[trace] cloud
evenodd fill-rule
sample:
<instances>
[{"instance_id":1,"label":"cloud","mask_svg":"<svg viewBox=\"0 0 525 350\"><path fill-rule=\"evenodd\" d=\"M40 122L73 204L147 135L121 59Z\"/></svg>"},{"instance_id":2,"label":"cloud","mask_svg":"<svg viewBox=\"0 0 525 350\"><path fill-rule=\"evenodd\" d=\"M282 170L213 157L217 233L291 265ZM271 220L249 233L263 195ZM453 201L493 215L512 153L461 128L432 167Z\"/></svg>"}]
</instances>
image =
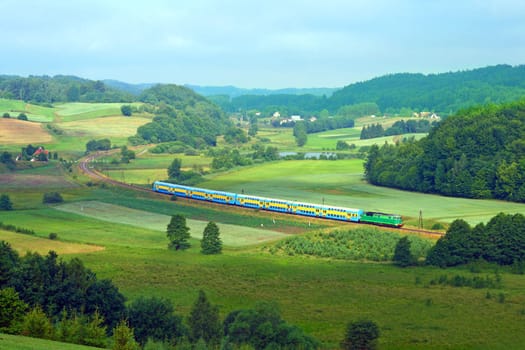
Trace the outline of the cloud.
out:
<instances>
[{"instance_id":1,"label":"cloud","mask_svg":"<svg viewBox=\"0 0 525 350\"><path fill-rule=\"evenodd\" d=\"M152 81L209 84L234 84L246 87L322 86L338 86L384 74L403 71L434 72L473 68L496 63L525 64L525 21L525 2L508 0L466 1L376 0L330 0L322 1L274 0L258 1L224 0L219 2L208 0L179 1L159 0L142 1L106 0L47 1L27 0L5 0L0 2L0 12L19 15L4 16L0 24L2 43L0 54L3 58L3 74L75 74L95 79L112 78L134 82L148 82Z\"/></svg>"}]
</instances>

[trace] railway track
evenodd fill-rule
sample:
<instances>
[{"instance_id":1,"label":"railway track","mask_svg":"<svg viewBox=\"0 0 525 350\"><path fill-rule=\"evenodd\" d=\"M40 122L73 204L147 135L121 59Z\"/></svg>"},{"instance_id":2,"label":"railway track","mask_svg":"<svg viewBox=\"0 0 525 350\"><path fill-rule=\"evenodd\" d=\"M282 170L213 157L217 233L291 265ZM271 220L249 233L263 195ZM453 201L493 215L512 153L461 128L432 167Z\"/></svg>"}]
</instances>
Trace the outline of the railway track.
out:
<instances>
[{"instance_id":1,"label":"railway track","mask_svg":"<svg viewBox=\"0 0 525 350\"><path fill-rule=\"evenodd\" d=\"M87 156L80 160L79 168L85 175L94 180L101 181L119 187L151 194L155 194L164 197L165 195L153 191L149 189L115 180L103 174L89 164L93 162L98 158L113 153L110 151L108 152L99 152L93 155ZM439 232L407 227L395 228L389 227L388 230L404 231L402 232L420 234L437 238L443 236L443 233ZM212 203L212 204L221 205L221 204ZM378 227L379 226L371 225L370 226ZM281 214L285 216L289 214ZM363 225L362 223L358 225Z\"/></svg>"}]
</instances>

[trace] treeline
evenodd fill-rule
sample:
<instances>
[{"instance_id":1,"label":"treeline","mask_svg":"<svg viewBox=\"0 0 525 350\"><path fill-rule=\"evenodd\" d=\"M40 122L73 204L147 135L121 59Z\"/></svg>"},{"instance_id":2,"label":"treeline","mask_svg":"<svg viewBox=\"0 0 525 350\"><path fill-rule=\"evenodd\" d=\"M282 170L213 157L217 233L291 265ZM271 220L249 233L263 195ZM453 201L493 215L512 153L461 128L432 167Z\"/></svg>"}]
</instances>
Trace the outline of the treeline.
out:
<instances>
[{"instance_id":1,"label":"treeline","mask_svg":"<svg viewBox=\"0 0 525 350\"><path fill-rule=\"evenodd\" d=\"M456 220L451 224L445 235L438 240L436 244L429 252L425 261L429 264L444 267L465 264L476 261L481 259L501 265L513 265L522 273L525 260L525 216L518 214L513 215L500 213L489 221L486 225L482 223L472 228L462 219Z\"/></svg>"},{"instance_id":2,"label":"treeline","mask_svg":"<svg viewBox=\"0 0 525 350\"><path fill-rule=\"evenodd\" d=\"M265 115L270 115L276 111L280 111L282 115L318 115L323 110L327 110L332 114L336 114L340 108L367 102L375 103L383 113L390 114L399 113L403 110L424 111L433 111L443 115L453 114L461 109L480 104L510 102L518 99L525 95L525 66L498 65L478 69L429 75L405 73L388 75L362 82L352 84L334 92L331 97L308 95L291 95L287 94L259 96L255 95L246 95L235 97L231 99L227 96L210 97L226 111L235 112L239 110L259 110Z\"/></svg>"},{"instance_id":3,"label":"treeline","mask_svg":"<svg viewBox=\"0 0 525 350\"><path fill-rule=\"evenodd\" d=\"M139 99L140 101L158 106L154 112L156 115L151 122L139 127L135 136L130 137L130 142L135 145L139 144L181 141L186 145L195 148L202 148L208 145L215 145L217 136L226 132L231 125L230 121L220 108L210 102L203 97L186 88L175 85L157 85L141 93Z\"/></svg>"},{"instance_id":4,"label":"treeline","mask_svg":"<svg viewBox=\"0 0 525 350\"><path fill-rule=\"evenodd\" d=\"M365 165L365 177L372 184L416 191L471 198L491 198L521 202L525 201L525 165L525 100L500 106L492 105L471 108L461 112L456 116L448 118L430 131L429 136L419 141L404 142L395 145L371 146Z\"/></svg>"},{"instance_id":5,"label":"treeline","mask_svg":"<svg viewBox=\"0 0 525 350\"><path fill-rule=\"evenodd\" d=\"M71 76L58 75L53 77L45 76L30 76L26 78L17 76L10 76L2 75L0 78L0 98L13 99L39 104L51 104L57 102L131 102L135 98L130 94L110 87L99 81L94 81Z\"/></svg>"},{"instance_id":6,"label":"treeline","mask_svg":"<svg viewBox=\"0 0 525 350\"><path fill-rule=\"evenodd\" d=\"M413 133L428 133L432 127L438 124L435 121L431 123L428 119L421 119L419 120L409 120L405 122L404 120L396 121L390 128L384 129L381 124L377 123L378 124L367 125L363 128L360 135L360 139L368 139L386 136L400 135L404 134Z\"/></svg>"},{"instance_id":7,"label":"treeline","mask_svg":"<svg viewBox=\"0 0 525 350\"><path fill-rule=\"evenodd\" d=\"M309 134L338 129L343 128L352 128L355 124L354 120L356 116L348 116L340 115L338 116L330 117L318 118L314 120L288 121L283 122L277 119L272 122L272 126L277 127L295 127L298 123L303 124L305 128L305 132Z\"/></svg>"}]
</instances>

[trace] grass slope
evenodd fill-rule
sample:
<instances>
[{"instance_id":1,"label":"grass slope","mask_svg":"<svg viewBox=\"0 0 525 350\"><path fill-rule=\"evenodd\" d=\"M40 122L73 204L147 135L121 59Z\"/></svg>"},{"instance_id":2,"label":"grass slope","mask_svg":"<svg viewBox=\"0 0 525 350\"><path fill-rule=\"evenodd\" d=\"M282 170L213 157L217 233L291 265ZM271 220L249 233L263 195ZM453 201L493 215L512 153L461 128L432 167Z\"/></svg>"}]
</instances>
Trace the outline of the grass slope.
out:
<instances>
[{"instance_id":1,"label":"grass slope","mask_svg":"<svg viewBox=\"0 0 525 350\"><path fill-rule=\"evenodd\" d=\"M18 100L0 99L0 114L2 115L6 112L10 114L11 118L15 118L21 113L25 113L30 121L39 122L49 122L53 121L55 116L53 108L40 106L27 103L23 101Z\"/></svg>"},{"instance_id":2,"label":"grass slope","mask_svg":"<svg viewBox=\"0 0 525 350\"><path fill-rule=\"evenodd\" d=\"M60 123L60 128L65 131L68 136L89 136L95 138L109 137L111 139L122 139L136 134L137 128L149 122L151 119L140 117L110 116L112 117L103 117L91 119L84 119Z\"/></svg>"},{"instance_id":3,"label":"grass slope","mask_svg":"<svg viewBox=\"0 0 525 350\"><path fill-rule=\"evenodd\" d=\"M48 340L5 334L0 333L0 349L11 350L81 350L93 350L98 348L59 342Z\"/></svg>"},{"instance_id":4,"label":"grass slope","mask_svg":"<svg viewBox=\"0 0 525 350\"><path fill-rule=\"evenodd\" d=\"M84 244L64 242L60 241L47 239L45 238L2 230L0 228L0 239L9 242L17 250L19 254L25 254L27 251L36 252L42 255L46 255L51 249L60 255L69 254L81 254L91 252L99 251L105 248L100 246Z\"/></svg>"}]
</instances>

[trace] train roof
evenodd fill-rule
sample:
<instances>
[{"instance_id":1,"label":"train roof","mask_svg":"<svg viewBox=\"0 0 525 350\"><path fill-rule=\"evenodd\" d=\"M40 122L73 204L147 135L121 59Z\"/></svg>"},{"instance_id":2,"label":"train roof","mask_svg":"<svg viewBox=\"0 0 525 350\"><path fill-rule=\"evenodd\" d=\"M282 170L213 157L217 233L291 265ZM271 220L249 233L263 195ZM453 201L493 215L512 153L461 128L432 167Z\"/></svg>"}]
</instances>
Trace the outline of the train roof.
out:
<instances>
[{"instance_id":1,"label":"train roof","mask_svg":"<svg viewBox=\"0 0 525 350\"><path fill-rule=\"evenodd\" d=\"M247 197L251 197L266 200L273 200L277 201L288 202L297 204L301 204L320 207L323 208L328 208L346 210L358 211L362 211L362 209L350 208L346 207L342 207L323 204L318 204L291 200L274 198L257 196L256 195L242 194L237 194L238 196Z\"/></svg>"},{"instance_id":2,"label":"train roof","mask_svg":"<svg viewBox=\"0 0 525 350\"><path fill-rule=\"evenodd\" d=\"M240 194L236 193L202 188L171 183L159 181L155 181L154 184L162 184L167 185L178 186L190 189L198 190L203 191L212 191L217 193L230 194L237 195L238 197L249 198L249 197L254 198L265 200L269 200L299 204L314 206L322 208L332 209L347 210L358 212L364 210L360 209L352 208L335 206L323 204L318 204L298 201L285 199L273 198L247 194Z\"/></svg>"}]
</instances>

